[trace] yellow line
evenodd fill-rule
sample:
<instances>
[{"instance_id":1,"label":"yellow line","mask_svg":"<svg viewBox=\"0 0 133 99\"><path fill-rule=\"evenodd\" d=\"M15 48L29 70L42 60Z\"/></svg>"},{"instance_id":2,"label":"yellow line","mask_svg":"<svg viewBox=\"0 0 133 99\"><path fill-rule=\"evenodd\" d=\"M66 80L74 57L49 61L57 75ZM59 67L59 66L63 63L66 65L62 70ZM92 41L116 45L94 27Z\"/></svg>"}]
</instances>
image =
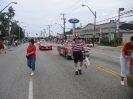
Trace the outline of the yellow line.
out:
<instances>
[{"instance_id":1,"label":"yellow line","mask_svg":"<svg viewBox=\"0 0 133 99\"><path fill-rule=\"evenodd\" d=\"M108 73L109 73L118 77L120 77L120 74L114 71L104 67L97 64L91 63L91 66L93 66ZM125 79L126 80L127 80L126 76Z\"/></svg>"}]
</instances>

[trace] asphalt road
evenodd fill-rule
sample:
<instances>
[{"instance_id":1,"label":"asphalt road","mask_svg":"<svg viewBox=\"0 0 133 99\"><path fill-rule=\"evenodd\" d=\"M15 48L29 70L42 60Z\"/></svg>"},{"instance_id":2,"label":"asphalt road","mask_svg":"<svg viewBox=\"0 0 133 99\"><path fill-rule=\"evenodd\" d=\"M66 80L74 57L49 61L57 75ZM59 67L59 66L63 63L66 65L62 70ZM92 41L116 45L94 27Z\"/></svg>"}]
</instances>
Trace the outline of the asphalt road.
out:
<instances>
[{"instance_id":1,"label":"asphalt road","mask_svg":"<svg viewBox=\"0 0 133 99\"><path fill-rule=\"evenodd\" d=\"M0 99L133 99L133 89L130 89L127 85L123 86L120 85L120 78L105 71L100 69L93 66L89 66L86 70L84 67L82 68L83 74L78 76L74 75L74 73L73 60L67 60L63 57L59 55L56 49L56 48L55 44L52 51L41 51L37 49L37 59L35 75L34 76L30 76L31 70L27 67L25 54L27 45L29 44L25 44L17 47L12 48L12 51L7 51L6 55L5 53L0 54ZM101 49L93 48L92 53L89 59L91 63L94 63L98 65L112 70L116 72L120 72L119 60L119 56L120 52L118 51Z\"/></svg>"}]
</instances>

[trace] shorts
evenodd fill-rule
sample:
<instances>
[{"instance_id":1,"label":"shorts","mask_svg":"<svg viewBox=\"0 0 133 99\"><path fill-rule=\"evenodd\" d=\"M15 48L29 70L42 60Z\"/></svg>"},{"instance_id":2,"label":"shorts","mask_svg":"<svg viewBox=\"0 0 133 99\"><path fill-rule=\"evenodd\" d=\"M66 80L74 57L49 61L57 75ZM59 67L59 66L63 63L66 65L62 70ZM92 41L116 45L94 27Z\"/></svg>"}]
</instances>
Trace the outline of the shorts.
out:
<instances>
[{"instance_id":1,"label":"shorts","mask_svg":"<svg viewBox=\"0 0 133 99\"><path fill-rule=\"evenodd\" d=\"M81 51L77 52L73 52L74 59L74 63L77 63L78 61L82 62L83 60L83 55Z\"/></svg>"}]
</instances>

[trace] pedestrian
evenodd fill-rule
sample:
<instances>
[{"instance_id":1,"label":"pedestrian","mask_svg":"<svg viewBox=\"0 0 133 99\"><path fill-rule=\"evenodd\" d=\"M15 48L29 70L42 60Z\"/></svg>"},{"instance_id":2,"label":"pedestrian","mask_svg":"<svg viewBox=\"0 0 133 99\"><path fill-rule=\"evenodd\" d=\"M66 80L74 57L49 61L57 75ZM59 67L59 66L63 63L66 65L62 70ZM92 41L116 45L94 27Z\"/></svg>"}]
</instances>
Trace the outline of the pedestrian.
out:
<instances>
[{"instance_id":1,"label":"pedestrian","mask_svg":"<svg viewBox=\"0 0 133 99\"><path fill-rule=\"evenodd\" d=\"M133 36L131 36L130 41L131 42L127 42L123 47L122 52L120 56L120 61L121 71L120 76L121 74L121 83L120 81L121 85L125 85L124 80L125 75L126 77L126 69L128 65L129 67L129 63L130 57L133 52Z\"/></svg>"},{"instance_id":2,"label":"pedestrian","mask_svg":"<svg viewBox=\"0 0 133 99\"><path fill-rule=\"evenodd\" d=\"M0 53L1 55L3 49L4 50L6 54L6 52L4 48L4 44L0 38Z\"/></svg>"},{"instance_id":3,"label":"pedestrian","mask_svg":"<svg viewBox=\"0 0 133 99\"><path fill-rule=\"evenodd\" d=\"M18 41L16 39L15 43L16 47L18 45Z\"/></svg>"},{"instance_id":4,"label":"pedestrian","mask_svg":"<svg viewBox=\"0 0 133 99\"><path fill-rule=\"evenodd\" d=\"M11 52L10 45L11 47L11 44L10 40L7 41L8 48Z\"/></svg>"},{"instance_id":5,"label":"pedestrian","mask_svg":"<svg viewBox=\"0 0 133 99\"><path fill-rule=\"evenodd\" d=\"M32 38L29 42L29 46L27 47L27 51L26 55L27 59L27 63L28 67L32 70L31 75L34 75L35 68L36 60L36 48L34 44L34 40Z\"/></svg>"},{"instance_id":6,"label":"pedestrian","mask_svg":"<svg viewBox=\"0 0 133 99\"><path fill-rule=\"evenodd\" d=\"M71 50L72 54L71 52L72 59L74 59L75 75L82 74L81 68L83 64L83 58L82 49L86 54L84 47L83 48L83 43L82 43L78 40L80 40L80 37L76 36L75 36L73 40L76 41L72 43L72 52ZM78 66L78 61L80 61L80 65L78 68L77 64Z\"/></svg>"}]
</instances>

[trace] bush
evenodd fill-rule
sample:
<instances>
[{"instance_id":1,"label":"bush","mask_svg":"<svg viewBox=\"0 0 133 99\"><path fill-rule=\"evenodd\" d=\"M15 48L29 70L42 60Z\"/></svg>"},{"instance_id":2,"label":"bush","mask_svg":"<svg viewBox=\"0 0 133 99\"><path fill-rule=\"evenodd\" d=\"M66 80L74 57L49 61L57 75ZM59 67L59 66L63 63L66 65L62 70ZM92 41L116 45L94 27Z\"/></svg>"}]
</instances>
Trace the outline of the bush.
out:
<instances>
[{"instance_id":1,"label":"bush","mask_svg":"<svg viewBox=\"0 0 133 99\"><path fill-rule=\"evenodd\" d=\"M111 43L109 43L108 39L103 39L101 42L102 45L112 46L115 47L119 45L121 44L121 40L119 38L119 44L118 43L118 39L113 39L109 42Z\"/></svg>"}]
</instances>

